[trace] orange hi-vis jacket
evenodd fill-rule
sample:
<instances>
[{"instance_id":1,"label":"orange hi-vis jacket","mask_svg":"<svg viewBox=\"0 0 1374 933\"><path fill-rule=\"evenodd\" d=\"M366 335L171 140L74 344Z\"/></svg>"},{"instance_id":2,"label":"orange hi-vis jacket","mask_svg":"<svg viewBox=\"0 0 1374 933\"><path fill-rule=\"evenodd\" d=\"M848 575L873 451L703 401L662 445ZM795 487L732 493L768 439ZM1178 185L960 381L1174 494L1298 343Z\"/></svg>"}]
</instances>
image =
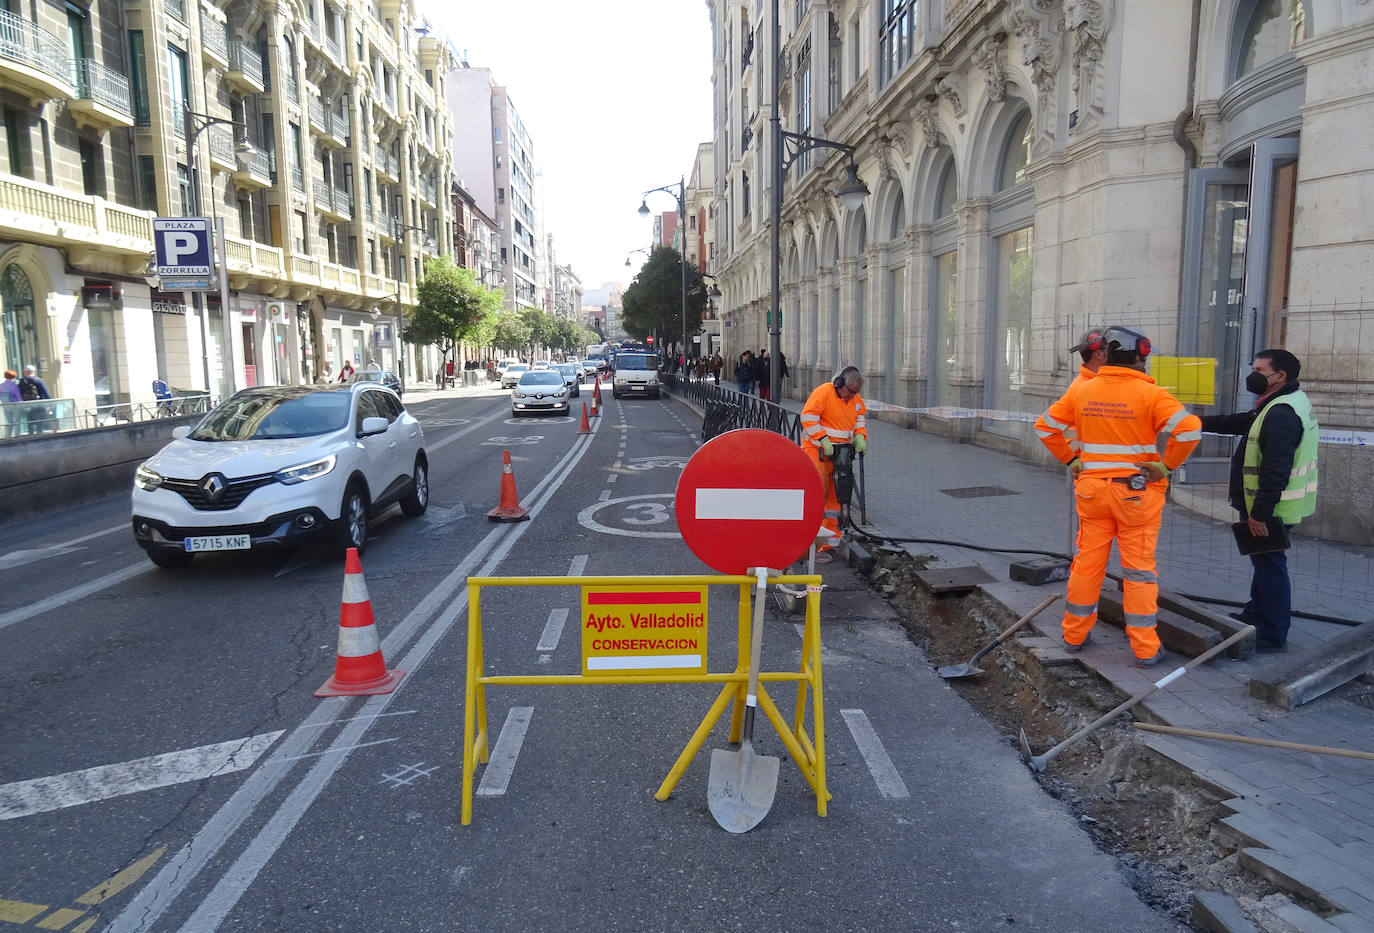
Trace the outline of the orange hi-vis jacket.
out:
<instances>
[{"instance_id":1,"label":"orange hi-vis jacket","mask_svg":"<svg viewBox=\"0 0 1374 933\"><path fill-rule=\"evenodd\" d=\"M855 394L846 402L841 400L833 383L825 383L815 389L809 397L800 416L803 448L812 451L820 448L824 438L828 437L833 444L851 443L855 435L862 435L867 439L866 405L861 395Z\"/></svg>"},{"instance_id":2,"label":"orange hi-vis jacket","mask_svg":"<svg viewBox=\"0 0 1374 933\"><path fill-rule=\"evenodd\" d=\"M1170 434L1162 460L1166 468L1172 471L1184 462L1201 440L1201 419L1187 411L1178 400L1146 374L1130 368L1110 365L1101 367L1094 378L1076 383L1035 422L1035 431L1045 445L1061 462L1068 463L1076 456L1082 460L1085 476L1112 477L1139 473L1135 463L1159 459L1156 436L1163 431ZM1079 448L1074 451L1065 435L1070 429L1076 432Z\"/></svg>"}]
</instances>

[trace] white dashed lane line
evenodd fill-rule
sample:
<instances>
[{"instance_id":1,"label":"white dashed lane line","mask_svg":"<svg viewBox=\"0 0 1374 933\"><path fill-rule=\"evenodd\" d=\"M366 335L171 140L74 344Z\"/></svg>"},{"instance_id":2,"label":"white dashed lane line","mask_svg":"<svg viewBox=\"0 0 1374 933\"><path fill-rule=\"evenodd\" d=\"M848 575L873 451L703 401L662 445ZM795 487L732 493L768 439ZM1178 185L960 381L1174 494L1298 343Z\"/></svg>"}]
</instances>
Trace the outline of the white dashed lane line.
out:
<instances>
[{"instance_id":1,"label":"white dashed lane line","mask_svg":"<svg viewBox=\"0 0 1374 933\"><path fill-rule=\"evenodd\" d=\"M863 710L857 709L845 709L840 711L882 796L889 798L908 798L910 793Z\"/></svg>"},{"instance_id":2,"label":"white dashed lane line","mask_svg":"<svg viewBox=\"0 0 1374 933\"><path fill-rule=\"evenodd\" d=\"M611 492L609 489L604 489L601 493L598 501L602 502L606 501L610 498Z\"/></svg>"},{"instance_id":3,"label":"white dashed lane line","mask_svg":"<svg viewBox=\"0 0 1374 933\"><path fill-rule=\"evenodd\" d=\"M476 792L477 796L502 796L506 791L533 713L534 707L514 707L509 711Z\"/></svg>"},{"instance_id":4,"label":"white dashed lane line","mask_svg":"<svg viewBox=\"0 0 1374 933\"><path fill-rule=\"evenodd\" d=\"M536 648L537 651L548 652L556 650L565 624L570 611L566 608L552 609Z\"/></svg>"}]
</instances>

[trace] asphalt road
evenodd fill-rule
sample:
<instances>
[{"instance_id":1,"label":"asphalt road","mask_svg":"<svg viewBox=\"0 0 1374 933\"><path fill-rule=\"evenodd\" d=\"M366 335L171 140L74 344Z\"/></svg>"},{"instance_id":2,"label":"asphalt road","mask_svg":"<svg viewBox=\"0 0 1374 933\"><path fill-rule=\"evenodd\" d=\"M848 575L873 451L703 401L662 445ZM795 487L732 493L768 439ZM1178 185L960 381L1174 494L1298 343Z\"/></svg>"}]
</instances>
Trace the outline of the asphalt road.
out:
<instances>
[{"instance_id":1,"label":"asphalt road","mask_svg":"<svg viewBox=\"0 0 1374 933\"><path fill-rule=\"evenodd\" d=\"M758 752L783 757L776 804L758 829L738 837L718 829L705 805L709 750L727 743L719 725L665 803L652 796L716 694L708 685L490 687L493 763L480 770L471 826L459 825L468 576L641 575L707 572L676 535L671 496L682 465L695 449L699 421L673 400L610 400L587 437L573 418L510 419L506 392L412 401L431 455L430 510L413 520L392 509L373 528L362 566L388 663L408 673L390 696L317 700L312 693L332 673L343 566L321 554L204 556L182 572L154 569L131 540L125 496L6 529L0 569L0 918L17 929L249 931L825 929L1135 931L1176 929L1137 899L1110 858L1096 851L1066 810L1042 793L1013 751L937 677L889 613L845 567L829 565L823 607L826 743L831 801L825 818L770 725L760 717ZM581 666L580 602L576 587L492 590L481 603L488 673L579 673ZM735 658L735 594L717 586L711 594L711 670L729 671ZM797 669L801 620L772 613L765 624L764 669ZM529 523L490 524L506 448ZM26 781L83 772L36 794ZM791 690L778 692L784 715L792 710Z\"/></svg>"}]
</instances>

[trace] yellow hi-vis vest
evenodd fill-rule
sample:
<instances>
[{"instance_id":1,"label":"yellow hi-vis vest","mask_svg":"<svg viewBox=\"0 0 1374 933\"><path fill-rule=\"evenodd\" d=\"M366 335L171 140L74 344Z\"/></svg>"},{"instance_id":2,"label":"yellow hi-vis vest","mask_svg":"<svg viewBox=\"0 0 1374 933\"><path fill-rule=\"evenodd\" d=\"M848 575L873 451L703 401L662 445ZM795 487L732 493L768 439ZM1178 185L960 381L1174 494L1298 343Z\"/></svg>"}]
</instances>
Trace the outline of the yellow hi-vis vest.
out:
<instances>
[{"instance_id":1,"label":"yellow hi-vis vest","mask_svg":"<svg viewBox=\"0 0 1374 933\"><path fill-rule=\"evenodd\" d=\"M1267 414L1275 405L1289 405L1300 418L1303 428L1303 435L1295 454L1287 485L1275 507L1274 515L1290 526L1315 512L1318 483L1317 449L1318 443L1318 427L1310 401L1303 391L1299 390L1274 398L1264 407L1254 420L1247 437L1242 476L1242 486L1247 515L1251 513L1258 490L1261 455L1259 444L1260 430Z\"/></svg>"}]
</instances>

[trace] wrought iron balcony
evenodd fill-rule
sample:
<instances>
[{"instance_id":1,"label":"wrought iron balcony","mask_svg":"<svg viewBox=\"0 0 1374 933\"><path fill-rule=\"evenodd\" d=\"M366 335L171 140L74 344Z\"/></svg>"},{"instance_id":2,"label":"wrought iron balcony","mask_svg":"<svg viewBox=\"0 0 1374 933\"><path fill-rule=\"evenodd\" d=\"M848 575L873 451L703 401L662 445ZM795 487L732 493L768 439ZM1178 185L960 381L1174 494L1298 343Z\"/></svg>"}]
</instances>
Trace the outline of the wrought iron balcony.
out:
<instances>
[{"instance_id":1,"label":"wrought iron balcony","mask_svg":"<svg viewBox=\"0 0 1374 933\"><path fill-rule=\"evenodd\" d=\"M53 34L11 12L0 10L0 77L5 87L36 98L66 98L72 95L71 75L68 65L69 55L65 42Z\"/></svg>"},{"instance_id":2,"label":"wrought iron balcony","mask_svg":"<svg viewBox=\"0 0 1374 933\"><path fill-rule=\"evenodd\" d=\"M70 61L75 92L74 98L68 103L68 110L79 126L103 130L115 127L131 127L135 124L131 104L129 81L126 76L91 59L75 59Z\"/></svg>"},{"instance_id":3,"label":"wrought iron balcony","mask_svg":"<svg viewBox=\"0 0 1374 933\"><path fill-rule=\"evenodd\" d=\"M335 35L326 34L324 44L327 55L337 63L344 64L344 57L339 39Z\"/></svg>"},{"instance_id":4,"label":"wrought iron balcony","mask_svg":"<svg viewBox=\"0 0 1374 933\"><path fill-rule=\"evenodd\" d=\"M337 140L340 146L346 145L351 133L350 118L347 113L341 114L331 111L329 115L330 125L330 135Z\"/></svg>"},{"instance_id":5,"label":"wrought iron balcony","mask_svg":"<svg viewBox=\"0 0 1374 933\"><path fill-rule=\"evenodd\" d=\"M308 101L308 114L310 126L323 134L329 131L329 120L323 102L316 96L311 96Z\"/></svg>"},{"instance_id":6,"label":"wrought iron balcony","mask_svg":"<svg viewBox=\"0 0 1374 933\"><path fill-rule=\"evenodd\" d=\"M437 205L437 185L434 180L426 178L420 178L418 185L421 198L426 202L432 205Z\"/></svg>"},{"instance_id":7,"label":"wrought iron balcony","mask_svg":"<svg viewBox=\"0 0 1374 933\"><path fill-rule=\"evenodd\" d=\"M262 59L258 53L240 41L229 41L229 67L225 77L228 82L243 91L260 93L266 90Z\"/></svg>"},{"instance_id":8,"label":"wrought iron balcony","mask_svg":"<svg viewBox=\"0 0 1374 933\"><path fill-rule=\"evenodd\" d=\"M226 24L202 12L200 20L202 54L220 63L227 65L229 61L229 47Z\"/></svg>"},{"instance_id":9,"label":"wrought iron balcony","mask_svg":"<svg viewBox=\"0 0 1374 933\"><path fill-rule=\"evenodd\" d=\"M275 182L275 169L272 158L265 152L255 147L246 156L247 167L234 169L231 178L238 188L249 189L269 187Z\"/></svg>"},{"instance_id":10,"label":"wrought iron balcony","mask_svg":"<svg viewBox=\"0 0 1374 933\"><path fill-rule=\"evenodd\" d=\"M299 191L304 191L304 173L301 165L292 165L291 170L292 182L293 188Z\"/></svg>"},{"instance_id":11,"label":"wrought iron balcony","mask_svg":"<svg viewBox=\"0 0 1374 933\"><path fill-rule=\"evenodd\" d=\"M185 0L165 0L164 5L165 9L183 23L187 22Z\"/></svg>"}]
</instances>

